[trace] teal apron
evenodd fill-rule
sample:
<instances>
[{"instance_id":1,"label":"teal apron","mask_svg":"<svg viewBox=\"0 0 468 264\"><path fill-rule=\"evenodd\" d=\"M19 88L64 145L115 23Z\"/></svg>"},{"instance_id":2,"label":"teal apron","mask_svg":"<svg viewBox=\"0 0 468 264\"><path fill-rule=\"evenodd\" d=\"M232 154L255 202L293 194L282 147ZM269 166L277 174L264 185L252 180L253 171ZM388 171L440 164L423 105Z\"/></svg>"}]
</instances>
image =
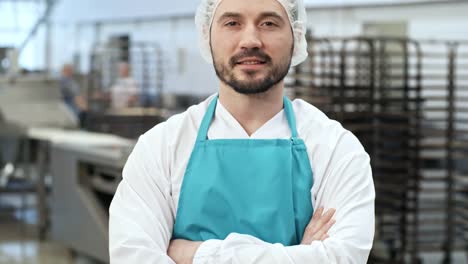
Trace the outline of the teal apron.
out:
<instances>
[{"instance_id":1,"label":"teal apron","mask_svg":"<svg viewBox=\"0 0 468 264\"><path fill-rule=\"evenodd\" d=\"M313 176L305 144L297 135L296 124L291 102L284 96L284 108L292 134L291 139L225 139L207 140L207 133L215 112L218 98L214 98L210 104L199 129L197 139L184 175L173 233L173 239L184 239L194 241L205 241L209 239L224 239L231 233L248 234L270 243L280 243L287 246L300 244L306 226L310 221L313 211L310 192L313 182Z\"/></svg>"}]
</instances>

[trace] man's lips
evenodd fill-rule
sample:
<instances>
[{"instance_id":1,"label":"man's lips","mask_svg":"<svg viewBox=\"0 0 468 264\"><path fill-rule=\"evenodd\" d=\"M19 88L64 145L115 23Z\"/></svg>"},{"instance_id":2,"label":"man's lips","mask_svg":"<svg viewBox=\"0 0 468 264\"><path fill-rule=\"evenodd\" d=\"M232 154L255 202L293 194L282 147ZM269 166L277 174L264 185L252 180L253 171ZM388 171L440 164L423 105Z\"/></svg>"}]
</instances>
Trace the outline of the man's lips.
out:
<instances>
[{"instance_id":1,"label":"man's lips","mask_svg":"<svg viewBox=\"0 0 468 264\"><path fill-rule=\"evenodd\" d=\"M259 58L253 57L247 57L249 58L244 58L237 61L236 60L236 64L251 65L260 64L264 64L266 61Z\"/></svg>"}]
</instances>

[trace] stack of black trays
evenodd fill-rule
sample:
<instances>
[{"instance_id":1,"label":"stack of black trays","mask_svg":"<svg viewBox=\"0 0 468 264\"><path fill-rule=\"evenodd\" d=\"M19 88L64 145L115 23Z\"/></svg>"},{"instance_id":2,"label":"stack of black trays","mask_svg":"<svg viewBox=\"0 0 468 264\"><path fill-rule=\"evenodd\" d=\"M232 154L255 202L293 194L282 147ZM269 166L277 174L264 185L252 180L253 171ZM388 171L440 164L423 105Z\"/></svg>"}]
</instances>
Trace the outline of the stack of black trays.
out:
<instances>
[{"instance_id":1,"label":"stack of black trays","mask_svg":"<svg viewBox=\"0 0 468 264\"><path fill-rule=\"evenodd\" d=\"M369 263L422 263L424 253L439 253L440 263L454 263L452 256L454 252L468 252L468 42L418 41L394 38L309 38L309 59L292 70L286 81L288 89L295 97L304 99L322 110L330 117L339 121L359 138L370 156L376 190L376 239Z\"/></svg>"}]
</instances>

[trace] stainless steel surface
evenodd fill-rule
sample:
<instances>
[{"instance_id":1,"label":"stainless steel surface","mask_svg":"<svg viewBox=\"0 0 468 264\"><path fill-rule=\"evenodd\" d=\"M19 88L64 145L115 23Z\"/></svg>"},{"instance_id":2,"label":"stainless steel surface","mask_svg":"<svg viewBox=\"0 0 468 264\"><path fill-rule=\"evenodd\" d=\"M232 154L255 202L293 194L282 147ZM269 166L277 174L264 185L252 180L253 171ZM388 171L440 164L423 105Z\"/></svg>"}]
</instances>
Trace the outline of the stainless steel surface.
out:
<instances>
[{"instance_id":1,"label":"stainless steel surface","mask_svg":"<svg viewBox=\"0 0 468 264\"><path fill-rule=\"evenodd\" d=\"M30 76L19 78L13 81L5 79L0 79L0 120L4 125L0 126L0 131L13 126L22 128L33 127L53 127L72 128L77 127L77 120L63 102L61 98L60 90L56 81L49 80L45 80L43 76Z\"/></svg>"},{"instance_id":2,"label":"stainless steel surface","mask_svg":"<svg viewBox=\"0 0 468 264\"><path fill-rule=\"evenodd\" d=\"M67 144L73 146L79 146L83 148L98 147L105 145L112 145L116 146L131 145L131 141L112 135L87 132L83 131L48 128L29 128L27 134L27 141L25 139L26 149L30 149L29 145L35 145L35 148L37 155L35 162L35 167L38 175L35 184L38 203L37 204L37 210L39 217L38 224L39 238L44 239L49 228L50 224L49 209L47 205L47 191L46 180L46 175L49 175L51 170L50 161L50 150L52 145L57 144Z\"/></svg>"},{"instance_id":3,"label":"stainless steel surface","mask_svg":"<svg viewBox=\"0 0 468 264\"><path fill-rule=\"evenodd\" d=\"M5 78L0 78L0 141L7 142L15 142L13 145L15 149L12 149L12 144L2 144L0 153L14 153L8 157L3 157L0 160L0 166L8 166L11 164L15 170L21 166L26 172L24 178L29 182L35 184L38 203L38 212L40 219L38 228L41 240L45 237L45 232L47 228L46 193L46 189L44 185L44 176L47 172L47 146L48 142L40 142L36 145L31 143L38 140L29 138L28 132L33 128L40 127L73 128L77 127L77 121L73 114L65 105L62 100L57 81L48 80L42 75L29 75L27 76L21 76L15 79ZM36 166L39 172L39 176L32 175L31 166ZM2 168L2 178L6 178L5 167ZM6 186L3 191L8 191ZM16 174L13 171L10 175ZM5 165L1 163L7 162ZM19 156L23 158L16 158Z\"/></svg>"},{"instance_id":4,"label":"stainless steel surface","mask_svg":"<svg viewBox=\"0 0 468 264\"><path fill-rule=\"evenodd\" d=\"M67 143L61 143L52 145L51 156L51 169L53 177L51 215L51 234L53 239L62 243L77 252L108 263L108 207L119 182L121 178L121 170L133 146L133 143L116 144L93 146L86 146Z\"/></svg>"}]
</instances>

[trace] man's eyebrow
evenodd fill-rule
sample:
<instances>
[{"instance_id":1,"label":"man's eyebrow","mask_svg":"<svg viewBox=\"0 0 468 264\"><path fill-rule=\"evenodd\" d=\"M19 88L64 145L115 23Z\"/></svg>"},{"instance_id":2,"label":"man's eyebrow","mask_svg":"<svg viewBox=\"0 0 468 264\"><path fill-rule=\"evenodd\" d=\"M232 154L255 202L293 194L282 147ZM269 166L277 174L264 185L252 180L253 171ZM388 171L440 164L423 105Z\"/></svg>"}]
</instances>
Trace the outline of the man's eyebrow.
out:
<instances>
[{"instance_id":1,"label":"man's eyebrow","mask_svg":"<svg viewBox=\"0 0 468 264\"><path fill-rule=\"evenodd\" d=\"M273 11L268 11L270 12L263 12L259 15L258 19L263 19L268 17L272 17L284 22L284 18L279 14L278 13ZM243 15L239 13L233 12L225 12L218 18L217 22L219 23L223 20L227 18L234 18L238 19L242 17L243 17Z\"/></svg>"},{"instance_id":2,"label":"man's eyebrow","mask_svg":"<svg viewBox=\"0 0 468 264\"><path fill-rule=\"evenodd\" d=\"M217 21L219 23L223 20L227 18L239 18L243 16L239 13L231 12L226 12L220 16Z\"/></svg>"},{"instance_id":3,"label":"man's eyebrow","mask_svg":"<svg viewBox=\"0 0 468 264\"><path fill-rule=\"evenodd\" d=\"M276 12L270 11L272 12L265 12L261 13L259 17L261 18L259 19L262 19L268 17L272 17L278 19L282 21L284 21L284 19L281 15Z\"/></svg>"}]
</instances>

